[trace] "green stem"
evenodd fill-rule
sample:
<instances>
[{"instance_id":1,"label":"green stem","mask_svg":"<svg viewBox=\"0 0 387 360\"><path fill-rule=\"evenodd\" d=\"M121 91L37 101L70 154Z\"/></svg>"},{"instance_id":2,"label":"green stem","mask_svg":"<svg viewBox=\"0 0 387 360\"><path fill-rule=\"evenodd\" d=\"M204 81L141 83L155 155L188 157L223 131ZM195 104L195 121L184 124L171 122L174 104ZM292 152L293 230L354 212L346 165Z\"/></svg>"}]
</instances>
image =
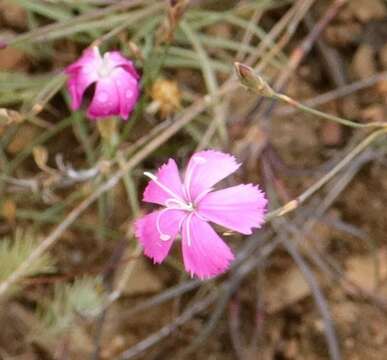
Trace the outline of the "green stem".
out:
<instances>
[{"instance_id":1,"label":"green stem","mask_svg":"<svg viewBox=\"0 0 387 360\"><path fill-rule=\"evenodd\" d=\"M98 129L101 136L101 147L102 157L108 161L114 160L119 143L119 138L117 130L118 123L119 119L115 118L109 118L111 119L98 120L97 125ZM114 191L108 191L99 198L98 203L98 209L99 221L102 226L98 226L98 237L102 240L106 238L106 235L104 229L108 227L109 215L113 211L114 205ZM102 175L102 181L106 181L108 176Z\"/></svg>"},{"instance_id":2,"label":"green stem","mask_svg":"<svg viewBox=\"0 0 387 360\"><path fill-rule=\"evenodd\" d=\"M304 202L329 181L349 163L379 137L387 133L387 127L373 132L369 135L360 143L354 148L331 170L319 180L305 191L301 195L287 203L282 207L271 212L266 215L266 221L269 221L274 218L282 216L297 209Z\"/></svg>"},{"instance_id":3,"label":"green stem","mask_svg":"<svg viewBox=\"0 0 387 360\"><path fill-rule=\"evenodd\" d=\"M307 106L295 100L284 94L279 93L268 84L266 80L250 67L246 65L236 62L234 65L236 72L242 84L259 95L270 99L282 101L302 111L319 117L331 121L353 128L383 128L387 127L387 123L383 122L375 122L364 124L355 122L333 115L328 114Z\"/></svg>"},{"instance_id":4,"label":"green stem","mask_svg":"<svg viewBox=\"0 0 387 360\"><path fill-rule=\"evenodd\" d=\"M273 96L274 99L280 100L302 111L319 117L328 120L350 127L355 128L363 128L382 127L386 126L386 123L377 122L373 122L365 124L355 122L333 115L325 113L313 108L307 106L283 94L275 93Z\"/></svg>"}]
</instances>

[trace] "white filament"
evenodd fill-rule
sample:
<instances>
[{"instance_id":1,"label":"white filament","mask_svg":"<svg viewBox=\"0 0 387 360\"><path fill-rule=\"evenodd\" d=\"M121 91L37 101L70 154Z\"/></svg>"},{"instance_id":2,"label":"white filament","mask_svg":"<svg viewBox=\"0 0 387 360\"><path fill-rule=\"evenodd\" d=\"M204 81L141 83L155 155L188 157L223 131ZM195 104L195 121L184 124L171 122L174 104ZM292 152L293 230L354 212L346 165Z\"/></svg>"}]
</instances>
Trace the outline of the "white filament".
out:
<instances>
[{"instance_id":1,"label":"white filament","mask_svg":"<svg viewBox=\"0 0 387 360\"><path fill-rule=\"evenodd\" d=\"M194 212L191 212L186 219L186 221L187 223L185 228L187 233L187 244L189 248L191 245L191 239L190 224L192 217L194 214Z\"/></svg>"},{"instance_id":2,"label":"white filament","mask_svg":"<svg viewBox=\"0 0 387 360\"><path fill-rule=\"evenodd\" d=\"M165 241L167 241L171 239L171 237L170 235L165 233L161 230L160 223L161 216L167 212L168 211L173 210L170 208L164 208L158 215L156 221L156 228L160 236L160 240Z\"/></svg>"},{"instance_id":3,"label":"white filament","mask_svg":"<svg viewBox=\"0 0 387 360\"><path fill-rule=\"evenodd\" d=\"M187 203L178 195L172 190L158 180L158 177L153 174L149 172L144 172L144 175L148 177L158 185L162 189L168 194L173 197L166 199L165 204L166 208L161 211L158 215L156 221L156 228L159 234L161 241L167 241L171 240L172 236L163 232L161 228L161 217L167 212L173 210L180 210L189 212L189 215L187 217L183 217L179 222L178 226L179 232L185 219L187 223L186 225L187 237L187 245L191 247L190 223L193 215L196 214L200 218L205 221L207 221L197 213L192 202ZM187 174L185 185L186 196L190 199L189 188L193 171L196 165L205 163L207 159L197 156L193 158L194 164L190 168ZM201 198L211 190L207 190L200 194Z\"/></svg>"},{"instance_id":4,"label":"white filament","mask_svg":"<svg viewBox=\"0 0 387 360\"><path fill-rule=\"evenodd\" d=\"M159 181L158 180L157 176L156 176L149 172L144 172L144 175L148 177L152 180L161 188L175 199L178 201L182 201L180 197L180 196L175 193L170 189Z\"/></svg>"}]
</instances>

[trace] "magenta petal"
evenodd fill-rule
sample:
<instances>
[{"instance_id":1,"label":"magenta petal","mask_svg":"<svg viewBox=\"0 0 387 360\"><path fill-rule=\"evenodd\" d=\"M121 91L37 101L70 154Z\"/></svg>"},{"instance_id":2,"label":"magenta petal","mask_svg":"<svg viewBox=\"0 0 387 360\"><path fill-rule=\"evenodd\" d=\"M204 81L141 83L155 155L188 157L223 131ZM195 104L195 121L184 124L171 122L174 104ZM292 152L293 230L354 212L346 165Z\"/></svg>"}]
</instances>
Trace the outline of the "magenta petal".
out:
<instances>
[{"instance_id":1,"label":"magenta petal","mask_svg":"<svg viewBox=\"0 0 387 360\"><path fill-rule=\"evenodd\" d=\"M97 70L101 64L102 60L98 48L87 48L83 53L80 59L66 68L65 71L69 78L67 83L71 99L71 109L76 110L80 107L85 90L93 83L98 80L98 74Z\"/></svg>"},{"instance_id":2,"label":"magenta petal","mask_svg":"<svg viewBox=\"0 0 387 360\"><path fill-rule=\"evenodd\" d=\"M127 71L137 80L138 80L140 76L139 75L136 70L133 64L133 62L127 59L118 51L113 51L105 54L105 57L108 57L109 63L110 63L115 67L121 67Z\"/></svg>"},{"instance_id":3,"label":"magenta petal","mask_svg":"<svg viewBox=\"0 0 387 360\"><path fill-rule=\"evenodd\" d=\"M74 72L78 72L81 68L87 69L87 72L97 71L97 69L101 66L102 62L102 58L100 54L99 49L96 47L91 47L93 48L88 48L83 51L82 55L77 61L70 65L65 69L65 72L70 75Z\"/></svg>"},{"instance_id":4,"label":"magenta petal","mask_svg":"<svg viewBox=\"0 0 387 360\"><path fill-rule=\"evenodd\" d=\"M110 78L106 77L98 80L96 84L95 92L91 103L89 107L87 112L87 116L92 119L102 118L111 116L120 115L120 106L118 92L115 82Z\"/></svg>"},{"instance_id":5,"label":"magenta petal","mask_svg":"<svg viewBox=\"0 0 387 360\"><path fill-rule=\"evenodd\" d=\"M166 187L176 194L179 199L182 200L184 199L183 188L177 166L173 159L169 159L167 163L162 165L159 169L156 175L158 182L162 183ZM166 202L167 200L172 198L172 195L167 192L158 185L155 181L151 180L145 189L143 197L143 201L163 205L167 205Z\"/></svg>"},{"instance_id":6,"label":"magenta petal","mask_svg":"<svg viewBox=\"0 0 387 360\"><path fill-rule=\"evenodd\" d=\"M182 246L183 256L185 268L192 276L195 275L201 279L209 278L220 274L226 271L229 267L231 262L234 258L232 251L217 234L208 223L200 219L193 213L186 218L183 224L182 239L183 237Z\"/></svg>"},{"instance_id":7,"label":"magenta petal","mask_svg":"<svg viewBox=\"0 0 387 360\"><path fill-rule=\"evenodd\" d=\"M192 156L188 164L185 174L184 183L187 194L192 202L194 200L205 191L209 191L211 187L238 169L241 164L238 164L233 156L218 151L210 150L209 150L196 153Z\"/></svg>"},{"instance_id":8,"label":"magenta petal","mask_svg":"<svg viewBox=\"0 0 387 360\"><path fill-rule=\"evenodd\" d=\"M113 116L120 116L126 120L133 109L139 97L139 88L138 84L139 76L134 67L132 62L124 57L118 52L107 52L102 59L98 47L85 49L80 59L66 68L65 73L69 76L68 87L71 98L71 108L76 111L81 105L82 99L87 88L94 83L96 83L96 90L87 112L87 116L92 119L103 118Z\"/></svg>"},{"instance_id":9,"label":"magenta petal","mask_svg":"<svg viewBox=\"0 0 387 360\"><path fill-rule=\"evenodd\" d=\"M69 78L68 83L68 88L70 93L71 101L71 109L76 110L80 107L85 90L92 84L98 80L98 74L94 71L88 72L87 69L82 68L77 72L73 73Z\"/></svg>"},{"instance_id":10,"label":"magenta petal","mask_svg":"<svg viewBox=\"0 0 387 360\"><path fill-rule=\"evenodd\" d=\"M154 263L161 263L168 254L173 242L179 231L179 225L186 215L184 212L177 210L164 210L164 212L158 211L153 212L137 220L135 224L135 234L139 241L143 247L145 255L153 259ZM157 227L157 220L159 220L159 229L166 235L170 236L170 240L161 240L159 231Z\"/></svg>"},{"instance_id":11,"label":"magenta petal","mask_svg":"<svg viewBox=\"0 0 387 360\"><path fill-rule=\"evenodd\" d=\"M115 82L119 97L120 107L120 115L123 119L127 119L129 115L132 111L136 104L139 96L139 89L138 82L130 73L125 70L121 68L115 68L111 75L111 79Z\"/></svg>"},{"instance_id":12,"label":"magenta petal","mask_svg":"<svg viewBox=\"0 0 387 360\"><path fill-rule=\"evenodd\" d=\"M263 193L258 187L251 184L243 184L236 186L209 193L202 198L198 205L198 214L208 220L232 230L245 234L252 234L252 228L260 228L264 221L264 215L266 211L267 201Z\"/></svg>"}]
</instances>

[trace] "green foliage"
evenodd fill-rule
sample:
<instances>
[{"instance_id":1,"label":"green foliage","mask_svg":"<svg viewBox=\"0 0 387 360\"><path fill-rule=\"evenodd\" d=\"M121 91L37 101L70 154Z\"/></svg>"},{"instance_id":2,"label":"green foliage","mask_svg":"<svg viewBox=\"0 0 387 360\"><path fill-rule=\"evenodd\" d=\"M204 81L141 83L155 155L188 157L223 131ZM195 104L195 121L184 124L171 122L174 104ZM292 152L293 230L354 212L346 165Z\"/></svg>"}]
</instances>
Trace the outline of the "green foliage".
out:
<instances>
[{"instance_id":1,"label":"green foliage","mask_svg":"<svg viewBox=\"0 0 387 360\"><path fill-rule=\"evenodd\" d=\"M0 283L6 279L27 260L38 244L38 240L35 234L30 230L16 229L13 239L7 238L0 241ZM54 269L54 262L50 255L44 254L29 266L26 270L24 274L25 277L43 273L52 272Z\"/></svg>"},{"instance_id":2,"label":"green foliage","mask_svg":"<svg viewBox=\"0 0 387 360\"><path fill-rule=\"evenodd\" d=\"M106 299L104 292L102 290L102 282L100 277L92 278L90 276L75 280L72 284L59 284L55 286L53 297L46 301L46 305L39 308L38 315L45 333L48 335L55 335L63 333L71 326L73 326L77 316L89 318L94 317L99 314Z\"/></svg>"}]
</instances>

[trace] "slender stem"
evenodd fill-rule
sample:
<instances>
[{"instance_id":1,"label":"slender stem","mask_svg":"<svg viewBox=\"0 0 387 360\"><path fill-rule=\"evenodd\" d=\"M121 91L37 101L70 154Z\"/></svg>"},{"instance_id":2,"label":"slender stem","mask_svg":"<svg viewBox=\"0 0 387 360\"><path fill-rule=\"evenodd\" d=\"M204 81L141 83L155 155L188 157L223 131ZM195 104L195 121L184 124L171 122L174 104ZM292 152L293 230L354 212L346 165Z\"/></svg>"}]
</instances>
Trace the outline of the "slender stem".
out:
<instances>
[{"instance_id":1,"label":"slender stem","mask_svg":"<svg viewBox=\"0 0 387 360\"><path fill-rule=\"evenodd\" d=\"M283 94L276 93L273 97L275 99L280 100L302 111L319 117L328 120L339 123L346 126L354 128L365 128L382 127L386 127L387 123L381 122L373 122L364 124L355 122L333 115L325 113L313 108L307 106L293 99L288 96Z\"/></svg>"},{"instance_id":2,"label":"slender stem","mask_svg":"<svg viewBox=\"0 0 387 360\"><path fill-rule=\"evenodd\" d=\"M387 127L387 122L373 122L365 124L354 122L334 115L328 114L307 106L295 100L284 94L279 93L266 82L265 79L256 72L249 66L236 62L234 64L236 72L242 84L259 95L273 100L271 101L279 100L288 104L306 113L309 113L324 119L336 122L349 127L356 128L383 128Z\"/></svg>"},{"instance_id":3,"label":"slender stem","mask_svg":"<svg viewBox=\"0 0 387 360\"><path fill-rule=\"evenodd\" d=\"M97 127L101 136L102 156L110 162L115 156L117 148L119 144L119 139L117 130L118 122L119 120L113 117L108 119L100 120L97 123ZM98 199L98 207L99 223L103 225L98 227L99 237L102 241L106 236L103 229L107 228L110 213L114 205L114 193L111 191L109 191L104 194ZM107 179L106 175L103 175L102 181Z\"/></svg>"},{"instance_id":4,"label":"slender stem","mask_svg":"<svg viewBox=\"0 0 387 360\"><path fill-rule=\"evenodd\" d=\"M336 166L319 180L299 196L297 198L290 201L283 206L267 214L266 221L270 221L271 219L285 215L285 214L295 210L311 196L329 181L340 171L346 166L358 155L365 149L373 142L377 139L383 135L387 134L387 127L373 132L369 135L360 143L347 154Z\"/></svg>"}]
</instances>

